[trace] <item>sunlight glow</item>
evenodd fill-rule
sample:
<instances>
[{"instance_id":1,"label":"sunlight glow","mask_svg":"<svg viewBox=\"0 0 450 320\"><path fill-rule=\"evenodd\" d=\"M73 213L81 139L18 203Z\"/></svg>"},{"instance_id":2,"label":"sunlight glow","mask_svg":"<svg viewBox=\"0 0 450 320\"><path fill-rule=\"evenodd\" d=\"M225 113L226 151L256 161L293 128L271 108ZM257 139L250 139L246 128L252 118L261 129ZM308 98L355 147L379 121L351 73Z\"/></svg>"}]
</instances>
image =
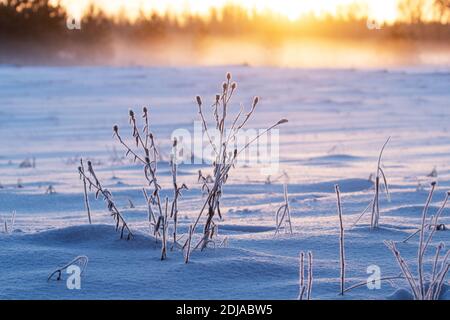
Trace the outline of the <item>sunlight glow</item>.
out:
<instances>
[{"instance_id":1,"label":"sunlight glow","mask_svg":"<svg viewBox=\"0 0 450 320\"><path fill-rule=\"evenodd\" d=\"M104 9L107 14L117 14L123 11L127 17L132 20L136 18L140 12L148 13L154 11L161 13L170 13L176 15L188 12L203 15L207 15L211 8L220 8L227 4L238 5L249 10L255 10L259 12L268 11L285 16L291 20L295 20L305 14L312 13L319 17L326 14L331 15L336 15L343 8L357 5L364 10L364 14L372 19L382 22L392 22L396 20L397 16L397 0L280 0L243 0L239 1L235 0L159 0L155 1L147 0L61 0L61 2L68 10L72 15L81 15L91 2Z\"/></svg>"}]
</instances>

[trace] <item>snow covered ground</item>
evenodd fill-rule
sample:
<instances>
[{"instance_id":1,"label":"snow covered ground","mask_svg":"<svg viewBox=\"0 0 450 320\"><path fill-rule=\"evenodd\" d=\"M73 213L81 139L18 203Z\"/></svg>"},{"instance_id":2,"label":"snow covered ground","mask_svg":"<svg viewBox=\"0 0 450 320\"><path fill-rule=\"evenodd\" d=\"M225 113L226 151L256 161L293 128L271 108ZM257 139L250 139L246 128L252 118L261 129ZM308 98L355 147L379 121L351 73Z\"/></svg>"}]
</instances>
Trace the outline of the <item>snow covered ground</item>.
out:
<instances>
[{"instance_id":1,"label":"snow covered ground","mask_svg":"<svg viewBox=\"0 0 450 320\"><path fill-rule=\"evenodd\" d=\"M295 299L298 294L298 253L311 250L314 256L312 299L386 299L399 288L408 288L404 281L383 282L381 289L369 290L365 285L339 297L339 224L336 210L335 183L341 187L346 233L347 287L366 280L368 266L379 266L382 277L399 275L400 270L392 254L383 244L383 240L401 241L418 227L432 179L439 181L429 214L435 213L450 186L450 74L448 70L321 70L233 67L196 68L0 67L0 232L13 211L17 212L12 233L0 233L0 299L28 298L35 299ZM275 235L275 213L283 200L283 186L279 179L268 185L258 166L238 167L233 171L224 191L222 203L224 218L219 224L218 244L227 237L227 245L193 253L190 263L185 266L181 250L169 251L167 261L160 261L160 246L149 235L146 206L140 190L146 184L140 167L122 159L123 151L112 137L112 125L116 123L125 131L129 107L139 111L144 104L150 108L152 128L164 156L170 151L170 134L177 128L192 129L194 120L199 120L194 95L201 94L205 101L212 101L227 70L231 71L239 86L233 105L235 111L241 102L249 108L253 95L261 95L261 101L250 127L264 128L281 118L290 119L280 130L280 173L287 171L294 232ZM83 189L77 170L79 157L92 160L100 178L112 192L136 236L132 241L120 240L103 202L91 200L94 225L88 225L83 199ZM369 213L355 228L350 227L370 201L373 193L369 176L375 172L378 150L390 135L392 139L385 152L384 169L390 182L391 202L381 197L381 229L369 231ZM208 170L208 166L186 165L180 167L179 181L189 185L180 202L180 234L185 233L196 217L202 204L201 187L197 181L197 169ZM89 262L80 290L68 290L65 281L46 281L53 270L80 255L88 256ZM398 245L401 253L414 265L418 241L417 237ZM165 160L159 164L163 195L171 195L169 166ZM436 232L433 243L450 241L450 231ZM22 168L21 163L27 159L36 166ZM441 222L450 227L447 209ZM430 249L426 257L429 266L434 252ZM434 168L437 172L437 178L427 177ZM51 185L56 193L46 192ZM136 207L130 208L129 199Z\"/></svg>"}]
</instances>

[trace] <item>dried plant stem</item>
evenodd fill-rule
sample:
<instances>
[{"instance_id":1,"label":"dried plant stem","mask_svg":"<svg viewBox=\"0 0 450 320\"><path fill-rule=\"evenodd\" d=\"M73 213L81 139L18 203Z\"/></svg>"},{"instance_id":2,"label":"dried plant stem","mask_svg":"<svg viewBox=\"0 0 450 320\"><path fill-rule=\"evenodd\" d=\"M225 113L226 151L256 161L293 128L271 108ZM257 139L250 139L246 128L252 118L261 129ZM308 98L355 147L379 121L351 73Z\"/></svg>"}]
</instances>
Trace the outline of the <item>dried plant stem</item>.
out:
<instances>
[{"instance_id":1,"label":"dried plant stem","mask_svg":"<svg viewBox=\"0 0 450 320\"><path fill-rule=\"evenodd\" d=\"M113 126L114 135L126 151L126 156L132 156L134 161L140 162L143 166L144 175L151 192L149 192L143 187L143 194L148 206L148 219L151 227L153 225L153 233L158 242L158 236L162 235L161 254L161 260L165 260L167 256L167 249L169 218L173 219L174 226L173 233L173 244L171 250L176 246L182 247L178 242L177 236L178 224L178 201L181 195L182 190L188 187L184 184L178 187L177 176L177 142L175 139L172 147L173 153L171 159L171 165L173 188L173 198L169 207L169 199L166 197L164 209L160 193L161 187L158 182L157 174L157 170L159 154L157 150L153 134L150 131L150 127L148 109L144 106L143 111L144 126L143 124L142 133L138 126L134 111L129 110L129 121L131 128L131 132L135 145L138 151L133 150L124 140L119 132L118 125Z\"/></svg>"},{"instance_id":2,"label":"dried plant stem","mask_svg":"<svg viewBox=\"0 0 450 320\"><path fill-rule=\"evenodd\" d=\"M401 270L404 276L408 282L412 291L413 295L416 300L419 299L420 295L420 289L417 284L408 266L402 257L396 246L396 244L392 241L384 241L385 245L391 250L394 255Z\"/></svg>"},{"instance_id":3,"label":"dried plant stem","mask_svg":"<svg viewBox=\"0 0 450 320\"><path fill-rule=\"evenodd\" d=\"M300 275L300 287L303 287L304 285L304 253L303 250L300 254L300 271L299 269Z\"/></svg>"},{"instance_id":4,"label":"dried plant stem","mask_svg":"<svg viewBox=\"0 0 450 320\"><path fill-rule=\"evenodd\" d=\"M191 250L191 242L193 233L193 229L192 224L189 228L189 231L188 238L185 245L186 249L185 260L186 265L189 262Z\"/></svg>"},{"instance_id":5,"label":"dried plant stem","mask_svg":"<svg viewBox=\"0 0 450 320\"><path fill-rule=\"evenodd\" d=\"M367 286L367 280L364 281L346 288L344 291L344 293L345 293L360 287ZM405 277L401 276L390 276L388 277L383 277L378 280L381 281L387 281L405 279Z\"/></svg>"},{"instance_id":6,"label":"dried plant stem","mask_svg":"<svg viewBox=\"0 0 450 320\"><path fill-rule=\"evenodd\" d=\"M203 104L200 96L196 97L199 112L203 127L210 144L214 151L215 157L213 164L213 175L214 179L209 186L208 181L199 171L199 181L203 182L202 190L207 191L208 195L203 205L193 226L194 234L201 218L206 214L206 220L203 229L203 235L200 241L195 248L201 247L202 249L206 248L208 243L213 243L212 238L215 233L216 227L214 220L216 214L221 220L220 202L222 195L222 189L228 178L230 169L235 165L238 155L249 147L249 145L255 141L261 136L277 126L288 121L282 119L248 143L239 151L231 145L230 141L235 141L237 135L247 122L255 110L259 100L258 96L254 98L251 110L245 115L240 123L239 123L243 109L242 107L237 115L232 122L231 128L228 135L226 132L226 123L228 112L228 106L237 86L235 82L231 83L231 74L227 72L226 79L222 86L222 93L216 95L214 104L213 102L215 124L218 131L217 145L213 142L203 110Z\"/></svg>"},{"instance_id":7,"label":"dried plant stem","mask_svg":"<svg viewBox=\"0 0 450 320\"><path fill-rule=\"evenodd\" d=\"M388 200L390 200L390 195L388 183L387 179L381 164L384 151L391 138L390 136L383 145L378 157L376 175L374 187L374 196L369 204L354 223L351 228L353 228L368 211L370 207L372 208L371 213L371 229L375 229L379 227L380 211L379 203L381 184L381 179L383 179L383 183Z\"/></svg>"},{"instance_id":8,"label":"dried plant stem","mask_svg":"<svg viewBox=\"0 0 450 320\"><path fill-rule=\"evenodd\" d=\"M85 206L87 211L89 224L92 224L90 208L87 186L86 180L83 175L82 178L84 194ZM80 160L81 165L80 167L83 171L84 173L84 168L83 159Z\"/></svg>"},{"instance_id":9,"label":"dried plant stem","mask_svg":"<svg viewBox=\"0 0 450 320\"><path fill-rule=\"evenodd\" d=\"M151 201L145 188L142 189L144 197L148 206L148 219L150 223L156 224L156 218L154 212L152 208Z\"/></svg>"},{"instance_id":10,"label":"dried plant stem","mask_svg":"<svg viewBox=\"0 0 450 320\"><path fill-rule=\"evenodd\" d=\"M56 280L61 280L62 272L68 268L70 266L75 265L79 265L79 266L81 270L80 276L81 274L82 276L86 269L88 262L89 261L87 256L79 256L74 259L62 267L57 269L49 275L47 281L51 280L56 273L58 276Z\"/></svg>"},{"instance_id":11,"label":"dried plant stem","mask_svg":"<svg viewBox=\"0 0 450 320\"><path fill-rule=\"evenodd\" d=\"M157 153L153 135L149 132L148 117L148 110L145 108L143 109L145 124L143 131L146 137L143 139L137 126L137 124L134 111L130 110L129 114L130 118L130 124L132 128L132 135L135 141L136 147L139 147L143 150L144 156L141 156L130 147L128 145L121 137L118 126L114 126L114 135L126 150L126 155L132 155L135 161L140 161L144 166L144 174L149 186L153 187L153 191L150 197L150 202L155 204L158 210L159 216L164 216L160 195L160 187L158 183L156 174L157 166Z\"/></svg>"},{"instance_id":12,"label":"dried plant stem","mask_svg":"<svg viewBox=\"0 0 450 320\"><path fill-rule=\"evenodd\" d=\"M308 287L307 296L307 300L311 300L312 293L313 277L313 256L311 251L309 251L308 254Z\"/></svg>"},{"instance_id":13,"label":"dried plant stem","mask_svg":"<svg viewBox=\"0 0 450 320\"><path fill-rule=\"evenodd\" d=\"M419 247L417 261L419 283L420 287L420 296L423 297L424 295L424 288L423 265L423 258L426 247L424 247L425 229L425 222L429 207L430 203L431 203L436 184L435 182L431 182L431 189L427 199L427 201L423 210L420 230L419 237Z\"/></svg>"},{"instance_id":14,"label":"dried plant stem","mask_svg":"<svg viewBox=\"0 0 450 320\"><path fill-rule=\"evenodd\" d=\"M161 256L161 260L165 260L167 257L167 238L168 218L168 198L166 198L165 205L165 214L162 218L162 241Z\"/></svg>"},{"instance_id":15,"label":"dried plant stem","mask_svg":"<svg viewBox=\"0 0 450 320\"><path fill-rule=\"evenodd\" d=\"M358 223L360 220L364 215L369 210L373 203L373 199L360 215L358 218L353 224L350 229L354 228Z\"/></svg>"},{"instance_id":16,"label":"dried plant stem","mask_svg":"<svg viewBox=\"0 0 450 320\"><path fill-rule=\"evenodd\" d=\"M427 225L425 222L429 207L431 203L436 185L433 181L425 206L424 206L419 233L419 243L417 253L417 260L416 260L418 276L416 280L407 264L396 247L396 244L392 241L385 241L386 246L392 251L404 276L410 285L415 300L435 300L439 299L443 284L450 267L448 260L450 255L450 250L445 254L443 258L439 259L441 250L445 247L441 242L437 247L434 257L430 276L426 277L424 273L424 257L435 232L437 231L439 220L445 208L450 196L450 192L447 193L442 205L435 216L431 218L431 232L426 236ZM428 277L430 283L426 284L425 282ZM440 260L440 268L438 266Z\"/></svg>"},{"instance_id":17,"label":"dried plant stem","mask_svg":"<svg viewBox=\"0 0 450 320\"><path fill-rule=\"evenodd\" d=\"M133 235L128 225L115 204L112 198L111 192L103 187L96 175L91 162L88 160L88 171L92 179L86 175L83 164L78 168L81 179L85 179L89 186L89 189L94 189L95 191L96 199L101 194L107 204L107 207L114 219L116 223L116 229L118 232L120 228L121 238L122 239L127 232L127 240L130 240L133 236Z\"/></svg>"},{"instance_id":18,"label":"dried plant stem","mask_svg":"<svg viewBox=\"0 0 450 320\"><path fill-rule=\"evenodd\" d=\"M340 252L340 280L341 284L340 288L341 288L340 294L344 296L345 288L345 261L344 240L344 230L342 212L341 200L339 187L337 184L335 187L337 198L337 208L339 220L340 232L339 242Z\"/></svg>"},{"instance_id":19,"label":"dried plant stem","mask_svg":"<svg viewBox=\"0 0 450 320\"><path fill-rule=\"evenodd\" d=\"M175 139L173 143L173 149L171 161L171 170L172 174L173 192L174 193L171 207L171 211L170 216L173 220L173 244L172 248L175 246L182 247L178 242L177 237L178 213L178 200L181 195L182 189L188 189L186 185L182 183L181 187L178 187L177 178L177 140Z\"/></svg>"},{"instance_id":20,"label":"dried plant stem","mask_svg":"<svg viewBox=\"0 0 450 320\"><path fill-rule=\"evenodd\" d=\"M308 277L306 286L305 284L305 267L304 262L305 258L305 254L302 250L299 255L299 293L298 300L303 300L306 292L306 299L309 300L311 299L313 279L313 259L312 252L308 251Z\"/></svg>"},{"instance_id":21,"label":"dried plant stem","mask_svg":"<svg viewBox=\"0 0 450 320\"><path fill-rule=\"evenodd\" d=\"M285 222L289 225L289 230L291 234L293 233L289 203L287 182L283 185L284 203L277 211L276 216L276 229L275 234L279 234L278 233L284 221ZM282 211L283 213L280 218L279 216Z\"/></svg>"},{"instance_id":22,"label":"dried plant stem","mask_svg":"<svg viewBox=\"0 0 450 320\"><path fill-rule=\"evenodd\" d=\"M385 149L391 138L389 137L384 144L381 150L378 158L375 185L375 190L374 199L372 205L371 228L374 229L379 227L380 212L379 205L380 186L381 178L383 178L384 184L388 198L389 198L389 190L387 180L383 170L381 164L383 153Z\"/></svg>"}]
</instances>

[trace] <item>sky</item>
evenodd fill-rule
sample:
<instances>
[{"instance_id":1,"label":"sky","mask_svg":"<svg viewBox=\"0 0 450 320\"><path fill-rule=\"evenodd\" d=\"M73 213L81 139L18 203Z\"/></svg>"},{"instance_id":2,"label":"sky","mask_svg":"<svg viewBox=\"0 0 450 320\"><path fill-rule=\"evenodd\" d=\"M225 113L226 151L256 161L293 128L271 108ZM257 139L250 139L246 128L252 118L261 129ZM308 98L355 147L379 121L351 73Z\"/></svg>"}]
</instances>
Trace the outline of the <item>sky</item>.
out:
<instances>
[{"instance_id":1,"label":"sky","mask_svg":"<svg viewBox=\"0 0 450 320\"><path fill-rule=\"evenodd\" d=\"M238 4L243 7L260 11L270 10L275 13L284 15L289 19L294 20L303 14L312 12L319 16L325 13L330 14L335 14L339 7L355 4L363 5L367 10L367 15L372 19L383 22L392 22L396 20L397 16L397 0L239 0L241 1L233 0L59 0L72 15L80 15L89 4L93 2L110 14L118 13L120 11L124 10L131 20L138 15L141 9L145 12L150 12L153 10L163 13L169 11L173 13L189 12L203 14L207 14L211 7L217 7L219 8L228 3Z\"/></svg>"}]
</instances>

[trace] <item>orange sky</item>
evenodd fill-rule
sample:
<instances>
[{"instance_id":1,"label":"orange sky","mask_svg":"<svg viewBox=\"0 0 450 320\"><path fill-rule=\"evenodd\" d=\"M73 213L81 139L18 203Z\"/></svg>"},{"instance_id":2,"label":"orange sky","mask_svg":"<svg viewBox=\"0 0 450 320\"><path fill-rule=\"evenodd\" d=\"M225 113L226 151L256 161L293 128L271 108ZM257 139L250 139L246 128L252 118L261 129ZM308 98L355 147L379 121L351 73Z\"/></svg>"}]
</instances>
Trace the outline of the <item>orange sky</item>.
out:
<instances>
[{"instance_id":1,"label":"orange sky","mask_svg":"<svg viewBox=\"0 0 450 320\"><path fill-rule=\"evenodd\" d=\"M392 22L396 20L398 15L397 10L397 0L239 0L241 1L233 0L60 0L63 5L67 7L70 13L79 16L92 1L107 12L111 14L124 10L130 19L136 17L141 9L145 12L149 12L153 10L160 12L165 12L169 11L173 13L190 12L203 14L207 14L211 7L221 7L228 3L238 4L243 7L260 11L268 10L285 16L289 19L293 20L304 14L312 12L319 16L325 13L334 15L341 6L348 6L355 3L363 6L367 12L365 13L371 18L381 22Z\"/></svg>"}]
</instances>

